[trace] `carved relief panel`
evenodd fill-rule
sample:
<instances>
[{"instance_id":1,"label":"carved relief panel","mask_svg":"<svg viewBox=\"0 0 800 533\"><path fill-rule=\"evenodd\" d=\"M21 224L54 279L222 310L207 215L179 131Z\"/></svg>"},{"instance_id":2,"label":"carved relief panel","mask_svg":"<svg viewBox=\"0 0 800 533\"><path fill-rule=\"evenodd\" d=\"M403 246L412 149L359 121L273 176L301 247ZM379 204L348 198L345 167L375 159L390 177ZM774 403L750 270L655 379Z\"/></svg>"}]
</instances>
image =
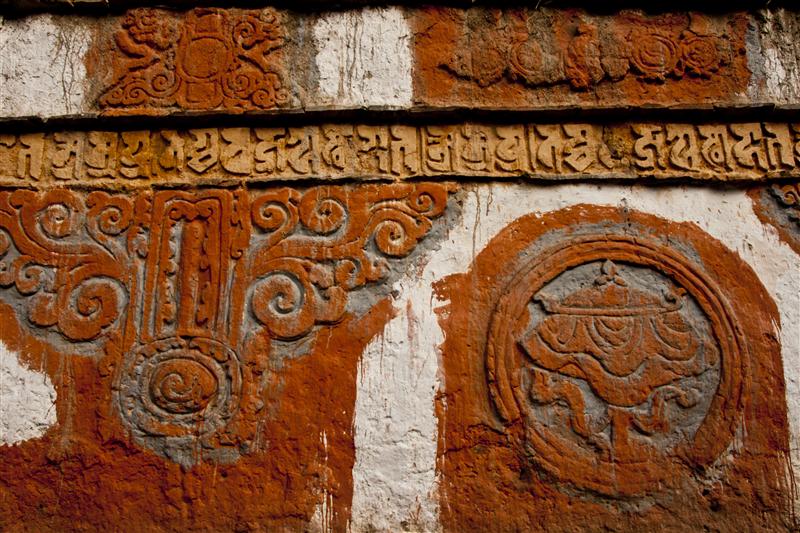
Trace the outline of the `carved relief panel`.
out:
<instances>
[{"instance_id":1,"label":"carved relief panel","mask_svg":"<svg viewBox=\"0 0 800 533\"><path fill-rule=\"evenodd\" d=\"M467 10L435 6L421 9L413 21L417 32L414 50L419 74L415 78L415 95L429 105L457 105L493 108L565 108L571 105L594 106L599 101L609 104L649 104L669 106L679 103L718 102L729 101L746 88L752 74L747 63L747 18L737 14L717 14L693 12L666 12L648 13L642 10L622 10L610 16L580 9L560 10L538 5L527 8L473 7Z\"/></svg>"},{"instance_id":2,"label":"carved relief panel","mask_svg":"<svg viewBox=\"0 0 800 533\"><path fill-rule=\"evenodd\" d=\"M736 255L692 225L667 222L648 215L618 209L580 206L562 211L519 219L498 235L476 259L468 273L446 279L437 289L452 302L440 316L447 337L443 349L447 390L441 399L444 416L440 426L440 465L450 527L479 527L487 518L500 529L513 528L533 519L545 530L565 520L577 526L591 516L599 523L617 519L630 507L637 508L638 528L662 522L649 508L660 505L678 517L685 513L710 513L709 501L736 490L746 502L753 491L765 496L777 508L787 504L782 466L788 442L779 347L771 332L776 310L756 276ZM477 492L494 495L476 510L462 508L459 502L474 499ZM705 496L678 505L677 495L697 492ZM481 472L477 479L463 476L467 470ZM781 415L765 418L756 414L765 410ZM726 506L727 518L738 513Z\"/></svg>"},{"instance_id":3,"label":"carved relief panel","mask_svg":"<svg viewBox=\"0 0 800 533\"><path fill-rule=\"evenodd\" d=\"M320 329L341 321L348 309L349 294L388 278L394 261L407 256L432 228L433 220L443 215L447 198L446 185L404 184L351 187L282 188L247 191L239 189L147 190L128 195L65 190L0 192L1 284L4 301L14 305L21 319L61 351L96 357L118 354L113 389L115 409L136 442L183 465L205 460L232 461L249 451L260 417L255 414L263 406L264 390L258 376L280 350L303 355Z\"/></svg>"},{"instance_id":4,"label":"carved relief panel","mask_svg":"<svg viewBox=\"0 0 800 533\"><path fill-rule=\"evenodd\" d=\"M230 10L214 8L197 8L181 14L162 9L141 8L130 10L122 19L114 35L111 50L113 77L98 99L99 108L109 113L167 110L171 108L196 109L224 109L232 111L263 110L284 106L289 102L282 60L285 35L281 13L271 8L260 10Z\"/></svg>"}]
</instances>

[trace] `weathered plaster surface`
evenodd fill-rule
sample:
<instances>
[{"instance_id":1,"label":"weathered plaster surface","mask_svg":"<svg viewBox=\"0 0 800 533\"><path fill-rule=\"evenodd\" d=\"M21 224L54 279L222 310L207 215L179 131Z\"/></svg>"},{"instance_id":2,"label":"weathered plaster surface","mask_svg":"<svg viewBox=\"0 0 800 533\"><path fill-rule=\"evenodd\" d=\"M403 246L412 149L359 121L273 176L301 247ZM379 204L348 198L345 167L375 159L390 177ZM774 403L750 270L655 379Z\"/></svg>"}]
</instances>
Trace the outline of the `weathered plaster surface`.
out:
<instances>
[{"instance_id":1,"label":"weathered plaster surface","mask_svg":"<svg viewBox=\"0 0 800 533\"><path fill-rule=\"evenodd\" d=\"M19 360L18 355L0 343L0 445L11 445L42 436L56 421L56 412L55 408L56 390L47 375L25 367Z\"/></svg>"},{"instance_id":2,"label":"weathered plaster surface","mask_svg":"<svg viewBox=\"0 0 800 533\"><path fill-rule=\"evenodd\" d=\"M411 102L411 71L410 30L401 8L368 8L356 11L334 12L323 15L314 25L313 33L317 48L316 65L319 73L317 98L320 105L353 106L388 106L397 107L408 106Z\"/></svg>"},{"instance_id":3,"label":"weathered plaster surface","mask_svg":"<svg viewBox=\"0 0 800 533\"><path fill-rule=\"evenodd\" d=\"M612 206L623 206L680 222L692 222L737 253L752 267L774 299L780 311L782 324L775 324L775 332L781 339L792 437L792 463L796 475L800 470L800 341L800 257L784 244L773 229L762 226L752 209L752 203L744 191L681 186L668 188L659 187L579 184L560 185L544 189L512 184L480 185L465 193L462 219L450 231L440 249L433 253L421 273L411 272L394 286L399 292L394 305L401 312L363 355L356 413L357 461L354 473L354 526L371 526L383 531L400 529L415 506L426 511L423 516L435 517L434 493L435 451L431 439L435 421L432 389L446 387L432 364L443 337L433 310L447 303L437 300L430 283L454 273L465 272L474 257L502 228L523 215L553 211L581 203ZM424 529L431 529L431 521L426 521Z\"/></svg>"},{"instance_id":4,"label":"weathered plaster surface","mask_svg":"<svg viewBox=\"0 0 800 533\"><path fill-rule=\"evenodd\" d=\"M750 40L758 39L758 43L748 42L749 63L754 74L750 83L749 96L755 100L770 101L777 103L791 103L797 99L800 82L800 65L798 65L798 55L800 51L796 37L800 24L797 14L783 9L764 10L759 13L761 21L760 34Z\"/></svg>"},{"instance_id":5,"label":"weathered plaster surface","mask_svg":"<svg viewBox=\"0 0 800 533\"><path fill-rule=\"evenodd\" d=\"M49 15L42 15L13 20L0 18L0 116L9 117L39 116L44 117L80 114L88 111L84 99L87 80L84 59L90 40L90 31L85 19L74 18L69 20Z\"/></svg>"},{"instance_id":6,"label":"weathered plaster surface","mask_svg":"<svg viewBox=\"0 0 800 533\"><path fill-rule=\"evenodd\" d=\"M625 90L604 89L588 100L588 92L567 83L556 67L557 79L540 80L530 72L525 85L511 72L503 82L490 75L495 71L510 72L502 63L507 46L499 42L486 51L490 60L478 74L467 69L459 40L442 28L453 22L436 11L409 7L364 7L316 14L282 12L280 27L287 40L271 52L276 66L281 63L276 56L285 54L286 72L280 76L281 93L262 108L274 112L280 109L376 108L405 108L469 106L483 108L563 108L578 105L593 107L655 105L659 107L738 106L749 104L771 104L791 107L798 104L798 87L797 13L782 9L734 14L741 34L736 42L727 42L723 25L715 30L731 60L742 57L736 76L730 73L733 64L707 74L708 78L690 73L660 84L630 76ZM161 114L181 111L181 106L148 108L145 102L121 102L112 109L103 106L102 95L114 76L124 74L126 68L142 69L138 56L116 51L115 36L121 28L123 16L86 17L37 14L22 18L0 20L0 114L3 118L83 116L101 113ZM217 107L200 99L187 107L194 111L212 111ZM622 14L602 19L603 23L627 25ZM727 75L725 90L713 84ZM482 41L474 44L473 54L483 51ZM553 82L561 91L547 96ZM460 92L445 87L453 83L464 89ZM188 13L177 12L176 18L189 19ZM143 77L151 84L157 72ZM95 69L94 75L85 71L87 63ZM535 37L528 45L536 51Z\"/></svg>"},{"instance_id":7,"label":"weathered plaster surface","mask_svg":"<svg viewBox=\"0 0 800 533\"><path fill-rule=\"evenodd\" d=\"M437 326L429 291L437 270L425 269L423 276L408 275L393 286L401 295L395 303L400 313L387 326L383 334L372 341L364 353L360 365L355 421L356 462L353 473L354 489L352 523L355 531L390 531L398 529L432 531L437 528L438 511L435 501L436 478L433 466L436 455L436 420L431 411L438 383L438 346L443 340L442 332Z\"/></svg>"}]
</instances>

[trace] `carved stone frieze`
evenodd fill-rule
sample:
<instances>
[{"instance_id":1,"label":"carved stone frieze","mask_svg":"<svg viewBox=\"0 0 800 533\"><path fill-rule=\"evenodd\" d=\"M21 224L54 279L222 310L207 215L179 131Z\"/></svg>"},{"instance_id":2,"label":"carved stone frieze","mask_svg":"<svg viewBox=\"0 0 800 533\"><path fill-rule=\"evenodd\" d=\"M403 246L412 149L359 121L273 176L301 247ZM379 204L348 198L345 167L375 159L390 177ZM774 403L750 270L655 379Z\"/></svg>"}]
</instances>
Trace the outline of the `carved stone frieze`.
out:
<instances>
[{"instance_id":1,"label":"carved stone frieze","mask_svg":"<svg viewBox=\"0 0 800 533\"><path fill-rule=\"evenodd\" d=\"M211 128L180 130L107 131L0 134L0 184L41 188L77 185L141 187L156 184L211 184L305 178L395 179L451 176L565 178L589 177L612 178L658 177L724 180L796 177L800 174L800 125L781 123L688 124L684 123L540 124L465 124L441 125L354 125L334 124L300 127L240 128Z\"/></svg>"},{"instance_id":2,"label":"carved stone frieze","mask_svg":"<svg viewBox=\"0 0 800 533\"><path fill-rule=\"evenodd\" d=\"M575 90L585 90L605 81L619 81L630 75L644 81L664 83L667 79L679 80L685 76L709 78L731 62L732 52L729 38L718 30L711 28L710 21L698 14L692 22L676 16L669 20L649 19L645 17L620 17L614 21L563 17L546 25L541 14L523 11L479 10L467 11L462 30L451 57L442 62L441 68L486 87L504 79L534 87L565 83Z\"/></svg>"},{"instance_id":3,"label":"carved stone frieze","mask_svg":"<svg viewBox=\"0 0 800 533\"><path fill-rule=\"evenodd\" d=\"M290 97L285 86L281 54L285 39L281 15L273 9L239 11L211 8L196 8L180 16L172 12L158 9L141 8L129 11L121 21L121 27L115 32L113 53L114 79L99 98L99 107L104 110L147 108L164 108L250 110L269 109L285 105Z\"/></svg>"},{"instance_id":4,"label":"carved stone frieze","mask_svg":"<svg viewBox=\"0 0 800 533\"><path fill-rule=\"evenodd\" d=\"M465 9L438 6L421 9L413 20L415 31L415 98L429 106L452 106L493 109L526 109L654 105L659 107L713 105L735 100L749 91L761 75L748 60L752 42L752 23L740 13L658 12L625 9L610 16L594 10L556 9L538 5L534 7L475 6Z\"/></svg>"},{"instance_id":5,"label":"carved stone frieze","mask_svg":"<svg viewBox=\"0 0 800 533\"><path fill-rule=\"evenodd\" d=\"M183 464L205 459L231 460L247 450L247 419L260 401L259 384L251 371L256 359L269 357L271 342L300 345L323 326L339 322L348 309L349 294L388 277L391 261L407 256L431 229L433 220L444 213L448 188L434 183L347 187L282 188L248 191L237 189L149 190L127 195L97 191L88 193L57 189L41 192L22 190L0 192L0 280L5 301L15 302L21 319L67 352L74 350L97 357L105 351L122 353L114 385L118 414L139 443Z\"/></svg>"}]
</instances>

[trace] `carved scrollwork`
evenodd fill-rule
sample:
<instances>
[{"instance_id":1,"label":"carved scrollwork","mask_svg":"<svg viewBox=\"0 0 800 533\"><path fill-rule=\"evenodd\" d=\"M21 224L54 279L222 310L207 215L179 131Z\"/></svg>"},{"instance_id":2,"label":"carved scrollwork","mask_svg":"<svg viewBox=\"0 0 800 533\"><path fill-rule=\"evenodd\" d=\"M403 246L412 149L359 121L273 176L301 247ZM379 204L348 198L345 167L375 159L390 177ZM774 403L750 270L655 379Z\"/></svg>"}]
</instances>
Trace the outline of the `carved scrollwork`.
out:
<instances>
[{"instance_id":1,"label":"carved scrollwork","mask_svg":"<svg viewBox=\"0 0 800 533\"><path fill-rule=\"evenodd\" d=\"M405 257L431 228L431 220L441 215L445 207L447 193L444 187L429 185L362 186L362 194L355 196L340 188L315 188L302 195L288 189L267 193L256 198L252 204L252 222L265 236L252 253L251 277L256 280L250 304L254 315L278 339L293 339L308 333L315 324L337 322L346 310L347 292L383 278L388 272L388 258Z\"/></svg>"},{"instance_id":2,"label":"carved scrollwork","mask_svg":"<svg viewBox=\"0 0 800 533\"><path fill-rule=\"evenodd\" d=\"M772 186L771 190L773 194L778 200L789 212L789 217L799 224L800 224L800 183L787 183L785 184L777 184Z\"/></svg>"},{"instance_id":3,"label":"carved scrollwork","mask_svg":"<svg viewBox=\"0 0 800 533\"><path fill-rule=\"evenodd\" d=\"M70 341L88 341L98 337L117 321L127 298L126 281L130 273L128 258L129 254L123 234L132 226L134 206L128 198L93 192L84 199L76 193L62 190L44 192L20 191L0 193L0 227L3 231L0 250L0 286L14 287L20 295L29 298L27 317L34 326L53 328Z\"/></svg>"},{"instance_id":4,"label":"carved scrollwork","mask_svg":"<svg viewBox=\"0 0 800 533\"><path fill-rule=\"evenodd\" d=\"M287 104L290 95L284 86L278 54L285 41L280 15L273 9L235 13L219 9L197 8L178 19L167 11L145 8L131 10L123 19L121 28L115 35L118 70L115 74L115 80L99 99L101 108L164 107L176 105L187 108L206 108L268 109Z\"/></svg>"},{"instance_id":5,"label":"carved scrollwork","mask_svg":"<svg viewBox=\"0 0 800 533\"><path fill-rule=\"evenodd\" d=\"M258 391L244 368L253 361L242 361L244 329L261 323L268 340L296 340L308 334L317 325L335 323L346 312L349 292L385 278L391 259L406 256L431 229L433 220L444 212L448 188L435 184L402 185L310 188L304 191L286 188L256 192L222 189L140 191L129 195L65 190L0 192L0 286L9 296L23 300L24 318L35 328L56 331L66 342L85 343L96 352L113 343L112 353L125 353L115 376L114 391L122 420L138 443L185 465L207 457L230 456L238 451L236 438L219 439L242 406L244 391ZM197 441L205 451L198 456L183 449L188 441ZM254 320L245 317L249 309Z\"/></svg>"}]
</instances>

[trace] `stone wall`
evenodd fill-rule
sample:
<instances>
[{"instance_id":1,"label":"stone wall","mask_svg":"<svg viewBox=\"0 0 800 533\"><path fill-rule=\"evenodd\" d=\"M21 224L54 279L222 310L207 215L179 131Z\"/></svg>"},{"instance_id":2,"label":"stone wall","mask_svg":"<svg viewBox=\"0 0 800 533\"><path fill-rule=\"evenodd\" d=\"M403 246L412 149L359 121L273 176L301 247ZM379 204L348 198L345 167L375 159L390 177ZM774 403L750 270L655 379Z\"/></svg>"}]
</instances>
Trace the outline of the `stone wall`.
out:
<instances>
[{"instance_id":1,"label":"stone wall","mask_svg":"<svg viewBox=\"0 0 800 533\"><path fill-rule=\"evenodd\" d=\"M324 3L151 6L146 2L34 1L0 3L0 531L789 531L797 529L796 475L800 474L800 138L800 12L778 2L735 2L705 11L683 4L544 2L540 5L328 5Z\"/></svg>"}]
</instances>

